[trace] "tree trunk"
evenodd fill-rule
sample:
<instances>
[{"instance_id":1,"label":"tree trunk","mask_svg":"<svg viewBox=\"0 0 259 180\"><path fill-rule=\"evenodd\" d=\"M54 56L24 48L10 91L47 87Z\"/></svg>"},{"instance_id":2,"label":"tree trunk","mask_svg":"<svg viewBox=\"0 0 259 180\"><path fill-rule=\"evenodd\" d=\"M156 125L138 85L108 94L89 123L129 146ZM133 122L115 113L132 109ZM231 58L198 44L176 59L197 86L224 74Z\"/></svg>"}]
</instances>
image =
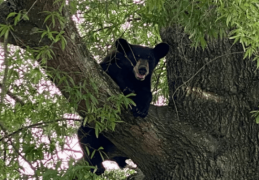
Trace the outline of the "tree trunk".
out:
<instances>
[{"instance_id":1,"label":"tree trunk","mask_svg":"<svg viewBox=\"0 0 259 180\"><path fill-rule=\"evenodd\" d=\"M259 103L259 74L256 68L256 63L247 59L243 60L243 50L240 44L233 45L233 41L226 39L218 39L211 41L203 51L201 48L191 48L190 42L187 35L179 28L168 28L162 30L161 36L164 41L170 44L171 50L167 57L167 66L170 100L169 106L177 111L177 119L180 123L191 127L191 133L187 134L188 129L182 131L178 129L178 133L171 133L175 142L172 144L173 150L171 151L173 164L172 170L175 174L174 179L222 179L226 180L235 179L259 179L258 164L258 127L251 116L250 112L256 109Z\"/></svg>"},{"instance_id":2,"label":"tree trunk","mask_svg":"<svg viewBox=\"0 0 259 180\"><path fill-rule=\"evenodd\" d=\"M259 99L255 96L259 96L259 75L255 63L247 59L243 60L243 49L239 44L234 45L228 39L220 39L212 41L204 50L192 48L188 37L180 28L172 27L160 30L162 39L170 45L170 51L167 57L167 67L170 101L169 105L160 107L150 106L149 114L145 119L133 117L130 111L124 110L121 117L124 122L117 125L115 132L105 132L104 135L110 139L117 147L121 151L133 160L144 174L146 180L155 179L159 180L184 179L210 179L214 180L259 179L258 152L258 135L259 129L250 113L259 105ZM83 44L67 10L63 9L63 15L69 20L64 30L68 44L63 52L59 43L54 44L55 57L47 62L49 69L54 68L69 74L76 85L80 85L84 80L94 80L99 83L99 90L102 95L98 100L102 102L108 97L119 92L117 87L113 82L99 67ZM43 22L45 17L39 12L46 11L52 11L58 8L58 4L54 5L52 0L41 1L27 0L10 0L0 5L0 24L6 24L5 20L9 12L25 9L29 10L29 21L22 21L15 27L14 36L9 36L8 42L21 47L29 46L34 47L51 44L48 39L43 39L39 44L40 34L32 33L35 28L45 28ZM62 84L55 83L66 98L72 99ZM81 114L87 110L84 101L77 101L80 105L77 111ZM87 87L91 91L91 86ZM56 27L58 31L60 27Z\"/></svg>"}]
</instances>

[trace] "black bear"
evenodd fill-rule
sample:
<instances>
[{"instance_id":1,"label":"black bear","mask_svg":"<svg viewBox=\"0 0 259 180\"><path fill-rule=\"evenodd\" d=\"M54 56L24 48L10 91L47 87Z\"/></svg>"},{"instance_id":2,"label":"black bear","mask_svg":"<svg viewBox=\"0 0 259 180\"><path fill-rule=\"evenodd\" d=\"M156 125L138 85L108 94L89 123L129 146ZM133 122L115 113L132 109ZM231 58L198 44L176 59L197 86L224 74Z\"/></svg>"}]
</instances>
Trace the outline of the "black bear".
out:
<instances>
[{"instance_id":1,"label":"black bear","mask_svg":"<svg viewBox=\"0 0 259 180\"><path fill-rule=\"evenodd\" d=\"M125 39L118 39L115 44L116 46L116 50L107 56L100 64L103 70L117 83L121 90L125 95L132 93L137 94L132 98L136 105L132 109L133 114L135 117L139 116L143 118L147 116L150 104L152 100L151 85L151 79L152 73L161 58L162 58L167 54L169 50L169 46L165 43L161 43L152 48L129 44ZM96 137L93 129L89 127L83 127L82 125L78 131L78 135L81 147L84 151L84 158L88 161L90 165L97 166L97 174L102 174L105 170L102 164L102 159L99 153L95 153L95 155L92 159L88 156L84 146L88 145L90 152L102 146L107 154L114 151L115 147L106 137L101 134L100 133L99 138ZM125 160L130 158L120 156L110 159L116 161L121 168L126 166Z\"/></svg>"},{"instance_id":2,"label":"black bear","mask_svg":"<svg viewBox=\"0 0 259 180\"><path fill-rule=\"evenodd\" d=\"M155 46L155 48L150 48L137 45L133 45L129 44L126 40L122 39L118 39L116 42L117 51L110 54L101 62L101 66L111 77L118 85L124 94L134 93L137 95L131 99L137 104L132 109L133 114L135 117L139 116L143 118L147 116L149 107L152 100L151 85L151 79L152 73L161 58L162 58L168 53L169 47L166 43L161 43Z\"/></svg>"}]
</instances>

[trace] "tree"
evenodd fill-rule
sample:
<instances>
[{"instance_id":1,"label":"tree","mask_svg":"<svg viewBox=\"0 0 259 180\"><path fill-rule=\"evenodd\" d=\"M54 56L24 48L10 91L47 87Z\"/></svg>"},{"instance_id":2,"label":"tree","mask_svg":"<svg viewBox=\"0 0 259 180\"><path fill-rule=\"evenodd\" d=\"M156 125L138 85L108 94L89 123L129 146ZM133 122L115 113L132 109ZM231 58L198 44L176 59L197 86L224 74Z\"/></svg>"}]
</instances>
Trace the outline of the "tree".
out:
<instances>
[{"instance_id":1,"label":"tree","mask_svg":"<svg viewBox=\"0 0 259 180\"><path fill-rule=\"evenodd\" d=\"M162 106L151 106L148 116L144 119L139 118L135 119L127 108L121 108L120 119L125 123L117 123L115 131L107 131L101 132L114 143L120 152L125 154L135 162L144 174L146 179L258 179L258 135L259 129L255 122L258 117L259 74L256 68L258 43L258 31L257 24L258 6L257 2L215 1L157 1L149 0L144 2L136 1L132 3L125 1L70 1L71 10L65 5L65 1L29 1L8 0L3 2L0 6L1 41L4 47L8 44L16 45L24 49L41 64L46 63L42 67L65 98L80 115L86 115L93 109L103 108L103 104L117 107L116 100L108 101L108 97L115 97L121 93L115 83L102 71L86 46L78 31L70 13L75 13L75 9L84 14L89 24L94 26L83 25L98 29L86 31L84 37L91 46L92 53L102 55L91 40L105 43L122 35L120 27L125 21L131 23L130 31L124 28L124 36L133 36L132 43L137 43L140 35L136 26L141 29L148 36L140 39L147 44L151 44L159 40L159 32L162 40L170 45L170 51L166 58L166 67L168 87L168 105ZM11 145L16 153L30 163L32 160L20 153L18 143L20 136L12 137L10 132L15 129L14 125L4 119L2 114L0 124L3 135L1 141L4 149ZM8 92L7 80L3 78L1 103ZM8 162L3 161L1 166L8 171L19 169L17 166L7 167ZM149 34L147 29L154 33L156 38L147 41ZM115 121L110 120L106 128L112 129ZM31 169L44 171L44 169L39 165ZM99 14L97 19L90 21L94 14ZM162 87L166 90L165 80L160 80L164 83ZM9 61L5 57L6 69ZM40 172L34 176L39 179ZM160 85L156 92L162 90ZM70 112L68 106L64 111ZM56 128L61 126L54 123ZM161 69L165 68L162 62ZM255 112L252 118L251 111ZM73 87L73 91L67 87ZM114 12L117 7L117 13Z\"/></svg>"}]
</instances>

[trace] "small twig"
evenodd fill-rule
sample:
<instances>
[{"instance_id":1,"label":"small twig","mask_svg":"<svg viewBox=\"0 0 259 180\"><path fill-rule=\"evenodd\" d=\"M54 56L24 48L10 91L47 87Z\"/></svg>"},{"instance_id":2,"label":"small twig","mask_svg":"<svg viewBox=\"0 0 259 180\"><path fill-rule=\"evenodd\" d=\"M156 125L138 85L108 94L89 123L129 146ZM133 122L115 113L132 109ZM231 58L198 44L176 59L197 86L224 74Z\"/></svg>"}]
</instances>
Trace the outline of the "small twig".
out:
<instances>
[{"instance_id":1,"label":"small twig","mask_svg":"<svg viewBox=\"0 0 259 180\"><path fill-rule=\"evenodd\" d=\"M39 0L36 0L29 9L24 16L27 15L37 2Z\"/></svg>"},{"instance_id":2,"label":"small twig","mask_svg":"<svg viewBox=\"0 0 259 180\"><path fill-rule=\"evenodd\" d=\"M8 90L7 90L6 94L16 101L17 103L18 101L21 105L25 105L25 104L20 98L16 96L11 92ZM0 86L1 89L3 87L1 83Z\"/></svg>"},{"instance_id":3,"label":"small twig","mask_svg":"<svg viewBox=\"0 0 259 180\"><path fill-rule=\"evenodd\" d=\"M112 26L105 26L107 27L100 28L96 30L91 31L93 32L93 33L104 30L104 29L108 29L114 27Z\"/></svg>"},{"instance_id":4,"label":"small twig","mask_svg":"<svg viewBox=\"0 0 259 180\"><path fill-rule=\"evenodd\" d=\"M4 39L4 60L3 64L5 67L3 81L2 85L3 84L1 91L1 103L2 103L1 107L0 112L2 111L3 103L4 103L4 99L6 92L6 88L7 90L6 85L7 79L9 67L7 55L8 53L7 49L7 45L8 35L7 38Z\"/></svg>"},{"instance_id":5,"label":"small twig","mask_svg":"<svg viewBox=\"0 0 259 180\"><path fill-rule=\"evenodd\" d=\"M137 18L130 18L126 21L128 22L141 20L141 17Z\"/></svg>"},{"instance_id":6,"label":"small twig","mask_svg":"<svg viewBox=\"0 0 259 180\"><path fill-rule=\"evenodd\" d=\"M4 144L4 171L5 179L3 180L7 180L7 175L6 170L7 164L6 166L7 156L6 150L7 152L6 147L7 147L6 142L2 143Z\"/></svg>"},{"instance_id":7,"label":"small twig","mask_svg":"<svg viewBox=\"0 0 259 180\"><path fill-rule=\"evenodd\" d=\"M23 156L15 146L12 141L11 138L8 138L8 140L11 144L14 150L24 161L28 163L30 167L34 172L36 180L39 180L39 178L36 172L36 170L34 166Z\"/></svg>"},{"instance_id":8,"label":"small twig","mask_svg":"<svg viewBox=\"0 0 259 180\"><path fill-rule=\"evenodd\" d=\"M52 121L37 123L27 126L20 128L14 132L8 134L6 133L0 140L1 141L6 138L8 138L26 129L38 127L36 126L42 126L48 124L55 123L53 122L67 121L71 120L73 121L77 121L81 122L81 119L76 119L70 118L68 119L60 119ZM1 123L0 125L1 127Z\"/></svg>"},{"instance_id":9,"label":"small twig","mask_svg":"<svg viewBox=\"0 0 259 180\"><path fill-rule=\"evenodd\" d=\"M27 162L30 166L33 171L34 169L34 172L36 180L40 180L39 179L36 173L36 170L32 165L19 151L15 146L12 141L10 136L9 138L8 136L8 140L11 144L15 152L21 157L22 157L23 160ZM0 121L0 126L6 136L7 132L7 131L1 122Z\"/></svg>"},{"instance_id":10,"label":"small twig","mask_svg":"<svg viewBox=\"0 0 259 180\"><path fill-rule=\"evenodd\" d=\"M62 150L69 151L70 151L74 153L82 153L82 151L73 150L71 147L71 149L65 148Z\"/></svg>"}]
</instances>

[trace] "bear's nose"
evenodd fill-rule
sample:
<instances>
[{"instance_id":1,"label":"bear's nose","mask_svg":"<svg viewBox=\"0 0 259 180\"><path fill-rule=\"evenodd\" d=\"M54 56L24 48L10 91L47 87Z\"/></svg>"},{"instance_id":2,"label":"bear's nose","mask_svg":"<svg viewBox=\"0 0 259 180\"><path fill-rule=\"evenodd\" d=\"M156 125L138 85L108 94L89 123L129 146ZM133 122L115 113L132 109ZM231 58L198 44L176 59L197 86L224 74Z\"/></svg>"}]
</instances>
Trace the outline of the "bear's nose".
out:
<instances>
[{"instance_id":1,"label":"bear's nose","mask_svg":"<svg viewBox=\"0 0 259 180\"><path fill-rule=\"evenodd\" d=\"M139 74L141 75L145 75L147 71L146 68L142 67L143 68L139 68Z\"/></svg>"}]
</instances>

